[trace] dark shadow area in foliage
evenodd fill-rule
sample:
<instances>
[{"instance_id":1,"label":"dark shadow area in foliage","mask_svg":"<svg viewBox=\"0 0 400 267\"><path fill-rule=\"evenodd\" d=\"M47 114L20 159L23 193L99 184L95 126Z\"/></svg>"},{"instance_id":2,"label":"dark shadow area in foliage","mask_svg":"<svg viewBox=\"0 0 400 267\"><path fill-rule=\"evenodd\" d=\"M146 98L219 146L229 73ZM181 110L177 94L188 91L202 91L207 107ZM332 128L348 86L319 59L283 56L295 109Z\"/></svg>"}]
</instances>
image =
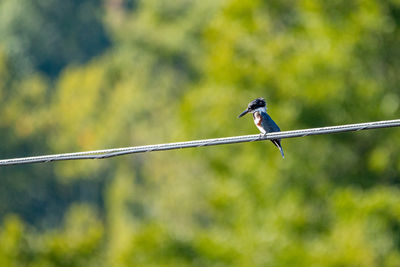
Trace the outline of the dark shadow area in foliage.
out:
<instances>
[{"instance_id":1,"label":"dark shadow area in foliage","mask_svg":"<svg viewBox=\"0 0 400 267\"><path fill-rule=\"evenodd\" d=\"M67 65L71 63L83 63L102 52L110 45L110 41L106 33L102 23L102 19L103 5L97 1L93 0L84 1L76 0L68 1L56 0L46 1L19 1L11 2L11 5L22 5L24 8L14 8L8 18L0 19L4 26L0 30L0 38L5 44L7 53L16 66L16 69L23 74L39 71L53 77L57 76L60 71Z\"/></svg>"},{"instance_id":2,"label":"dark shadow area in foliage","mask_svg":"<svg viewBox=\"0 0 400 267\"><path fill-rule=\"evenodd\" d=\"M56 179L52 166L48 165L39 165L12 166L0 169L1 184L0 189L0 221L4 220L3 216L7 214L16 214L26 222L39 228L51 228L59 225L62 221L65 213L72 203L89 203L101 211L104 210L104 205L103 192L106 185L106 180L99 177L95 179L78 179L67 182Z\"/></svg>"}]
</instances>

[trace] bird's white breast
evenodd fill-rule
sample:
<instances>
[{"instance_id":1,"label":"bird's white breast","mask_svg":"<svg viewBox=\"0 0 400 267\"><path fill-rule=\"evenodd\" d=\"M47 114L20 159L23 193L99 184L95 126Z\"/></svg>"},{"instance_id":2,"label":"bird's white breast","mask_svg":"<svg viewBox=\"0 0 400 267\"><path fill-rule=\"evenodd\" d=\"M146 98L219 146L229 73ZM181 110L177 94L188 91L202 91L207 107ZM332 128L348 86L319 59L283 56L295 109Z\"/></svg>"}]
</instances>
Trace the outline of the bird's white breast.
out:
<instances>
[{"instance_id":1,"label":"bird's white breast","mask_svg":"<svg viewBox=\"0 0 400 267\"><path fill-rule=\"evenodd\" d=\"M256 126L260 131L261 133L265 134L266 132L264 128L262 126L262 119L261 112L257 110L253 113L254 122Z\"/></svg>"}]
</instances>

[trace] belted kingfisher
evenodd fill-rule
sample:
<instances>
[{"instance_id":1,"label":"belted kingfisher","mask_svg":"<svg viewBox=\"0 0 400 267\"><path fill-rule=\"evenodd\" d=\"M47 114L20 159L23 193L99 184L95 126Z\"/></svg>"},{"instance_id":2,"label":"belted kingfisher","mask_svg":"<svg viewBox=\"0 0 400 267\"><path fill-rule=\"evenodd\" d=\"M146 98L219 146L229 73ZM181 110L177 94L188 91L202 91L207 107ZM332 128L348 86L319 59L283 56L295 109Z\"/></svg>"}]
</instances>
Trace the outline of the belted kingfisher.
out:
<instances>
[{"instance_id":1,"label":"belted kingfisher","mask_svg":"<svg viewBox=\"0 0 400 267\"><path fill-rule=\"evenodd\" d=\"M257 98L249 103L247 109L241 113L238 117L239 118L250 112L253 114L254 123L260 131L264 135L271 132L279 132L280 128L277 125L267 113L266 105L266 101L262 98ZM277 146L280 151L283 158L284 158L284 153L281 144L280 139L271 139L272 143Z\"/></svg>"}]
</instances>

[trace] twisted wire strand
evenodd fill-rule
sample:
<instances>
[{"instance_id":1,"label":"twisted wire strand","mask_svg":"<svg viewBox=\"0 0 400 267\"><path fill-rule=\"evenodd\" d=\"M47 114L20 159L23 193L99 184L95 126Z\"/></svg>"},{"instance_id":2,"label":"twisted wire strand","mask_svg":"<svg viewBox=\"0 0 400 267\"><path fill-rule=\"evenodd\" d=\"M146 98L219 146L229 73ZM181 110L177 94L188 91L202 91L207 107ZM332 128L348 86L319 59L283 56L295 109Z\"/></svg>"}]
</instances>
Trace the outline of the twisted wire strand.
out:
<instances>
[{"instance_id":1,"label":"twisted wire strand","mask_svg":"<svg viewBox=\"0 0 400 267\"><path fill-rule=\"evenodd\" d=\"M8 159L0 160L0 166L35 163L39 163L55 161L91 159L103 159L130 154L179 149L186 148L193 148L205 146L209 146L230 144L257 141L276 139L280 139L302 137L313 135L331 134L336 133L383 128L398 127L400 126L400 119L395 120L391 120L371 122L316 128L269 133L265 135L248 135L199 140L180 142L160 144L139 146L118 148L80 152L58 154Z\"/></svg>"}]
</instances>

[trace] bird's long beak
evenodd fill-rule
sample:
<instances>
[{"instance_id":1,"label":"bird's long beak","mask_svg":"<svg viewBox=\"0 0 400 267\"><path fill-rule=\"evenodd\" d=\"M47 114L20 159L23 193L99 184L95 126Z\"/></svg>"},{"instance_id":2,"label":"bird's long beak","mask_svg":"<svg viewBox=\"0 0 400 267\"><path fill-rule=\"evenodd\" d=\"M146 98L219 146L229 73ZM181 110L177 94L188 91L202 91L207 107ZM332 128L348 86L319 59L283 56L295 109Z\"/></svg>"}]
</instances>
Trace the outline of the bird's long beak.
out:
<instances>
[{"instance_id":1,"label":"bird's long beak","mask_svg":"<svg viewBox=\"0 0 400 267\"><path fill-rule=\"evenodd\" d=\"M243 116L249 112L249 109L247 109L241 113L238 117L239 118Z\"/></svg>"}]
</instances>

